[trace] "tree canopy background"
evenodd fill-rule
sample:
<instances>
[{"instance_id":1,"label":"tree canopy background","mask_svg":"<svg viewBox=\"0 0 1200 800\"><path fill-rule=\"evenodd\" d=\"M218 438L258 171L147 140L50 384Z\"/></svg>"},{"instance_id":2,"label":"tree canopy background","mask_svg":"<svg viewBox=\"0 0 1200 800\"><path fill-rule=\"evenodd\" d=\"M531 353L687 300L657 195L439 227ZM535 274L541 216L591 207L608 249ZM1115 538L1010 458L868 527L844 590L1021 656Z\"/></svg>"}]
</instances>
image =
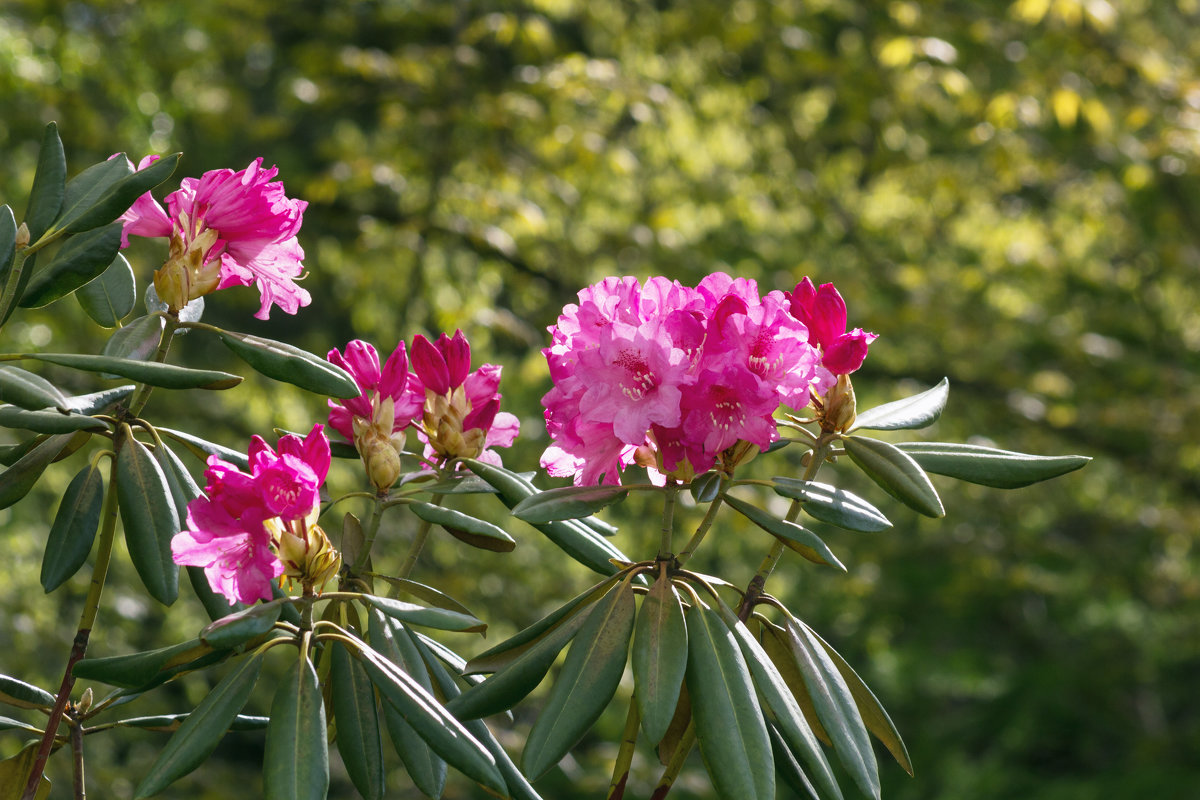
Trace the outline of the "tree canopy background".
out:
<instances>
[{"instance_id":1,"label":"tree canopy background","mask_svg":"<svg viewBox=\"0 0 1200 800\"><path fill-rule=\"evenodd\" d=\"M463 328L479 359L505 363L505 407L523 416L523 442L507 463L529 470L546 443L538 400L549 384L540 350L561 306L585 285L609 274L664 275L689 283L718 268L788 290L804 275L838 284L855 324L882 334L855 382L862 408L950 377L951 404L930 438L1095 457L1087 470L1015 494L939 482L949 517L934 523L887 504L895 531L831 540L851 570L846 577L788 561L771 583L861 671L905 735L918 775L883 766L886 798L1185 797L1199 782L1200 575L1196 533L1200 519L1200 190L1200 47L1197 0L850 1L606 0L142 3L27 0L0 8L0 199L22 209L44 124L57 119L73 170L113 153L185 152L176 178L263 158L309 206L301 234L314 304L296 316L252 321L253 292L210 298L208 318L322 352L360 336L389 351L398 339ZM37 587L37 569L61 473L43 498L0 513L5 549L0 672L55 685L70 633ZM521 546L511 556L479 557L448 541L433 551L424 576L518 626L589 580L532 530L512 521ZM174 410L207 421L210 438L234 447L274 426L304 430L324 415L321 399L255 385ZM196 627L114 591L101 612L103 655L143 648ZM89 741L91 782L122 798L163 740L134 733ZM548 798L599 792L622 721L607 718L543 788ZM58 349L63 342L103 342L101 329L53 306L9 324L5 350ZM253 787L262 739L245 734L223 744L211 766L175 787L190 797L222 797L231 779ZM744 561L747 579L767 544L747 531L731 530L702 555ZM633 508L612 513L627 552L653 540ZM129 257L145 283L156 250L135 247ZM206 691L198 680L163 690L194 699ZM707 796L701 770L678 793ZM537 698L517 708L517 731L537 708ZM639 780L657 775L647 755ZM471 796L460 781L445 796ZM5 756L19 743L0 735Z\"/></svg>"}]
</instances>

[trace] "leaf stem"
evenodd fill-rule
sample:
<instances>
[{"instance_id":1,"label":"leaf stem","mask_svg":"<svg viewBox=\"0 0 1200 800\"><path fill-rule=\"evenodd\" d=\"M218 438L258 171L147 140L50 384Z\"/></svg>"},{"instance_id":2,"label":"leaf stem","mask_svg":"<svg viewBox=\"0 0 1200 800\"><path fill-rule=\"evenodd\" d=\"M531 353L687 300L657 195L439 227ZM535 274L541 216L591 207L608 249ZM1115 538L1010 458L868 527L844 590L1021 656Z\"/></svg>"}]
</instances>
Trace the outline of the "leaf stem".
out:
<instances>
[{"instance_id":1,"label":"leaf stem","mask_svg":"<svg viewBox=\"0 0 1200 800\"><path fill-rule=\"evenodd\" d=\"M432 523L426 520L422 520L418 528L406 557L396 577L401 578L407 578L414 567L428 537ZM438 494L433 496L431 501L433 505L441 505L444 495Z\"/></svg>"},{"instance_id":2,"label":"leaf stem","mask_svg":"<svg viewBox=\"0 0 1200 800\"><path fill-rule=\"evenodd\" d=\"M693 718L689 723L674 752L651 796L651 800L661 800L667 796L696 742L695 723Z\"/></svg>"},{"instance_id":3,"label":"leaf stem","mask_svg":"<svg viewBox=\"0 0 1200 800\"><path fill-rule=\"evenodd\" d=\"M26 260L31 252L29 248L20 248L15 252L13 261L3 291L0 295L0 326L1 328L19 299L15 296L20 285Z\"/></svg>"},{"instance_id":4,"label":"leaf stem","mask_svg":"<svg viewBox=\"0 0 1200 800\"><path fill-rule=\"evenodd\" d=\"M164 363L172 342L174 333L180 325L177 319L171 315L163 314L164 324L160 337L160 341L152 361L159 363ZM144 383L139 386L132 399L129 406L129 413L136 418L141 412L148 400L154 387Z\"/></svg>"},{"instance_id":5,"label":"leaf stem","mask_svg":"<svg viewBox=\"0 0 1200 800\"><path fill-rule=\"evenodd\" d=\"M74 794L75 800L86 800L85 778L83 744L83 734L82 725L77 721L73 721L70 726L71 730L71 742L73 755L74 771L73 777L74 783Z\"/></svg>"},{"instance_id":6,"label":"leaf stem","mask_svg":"<svg viewBox=\"0 0 1200 800\"><path fill-rule=\"evenodd\" d=\"M702 541L715 520L717 513L723 502L724 495L729 485L729 477L722 476L721 485L717 495L710 504L705 516L699 524L696 530L676 559L679 566L685 563L693 554Z\"/></svg>"},{"instance_id":7,"label":"leaf stem","mask_svg":"<svg viewBox=\"0 0 1200 800\"><path fill-rule=\"evenodd\" d=\"M631 696L626 723L617 757L615 761L613 774L606 800L622 800L628 779L633 755L637 740L640 716L636 698Z\"/></svg>"},{"instance_id":8,"label":"leaf stem","mask_svg":"<svg viewBox=\"0 0 1200 800\"><path fill-rule=\"evenodd\" d=\"M356 560L349 570L352 575L358 575L365 567L379 529L387 495L387 491L385 490L373 496L373 505L371 515L363 529L363 547Z\"/></svg>"},{"instance_id":9,"label":"leaf stem","mask_svg":"<svg viewBox=\"0 0 1200 800\"><path fill-rule=\"evenodd\" d=\"M672 557L672 539L674 514L679 486L670 480L665 488L665 493L660 542L657 560L666 561Z\"/></svg>"}]
</instances>

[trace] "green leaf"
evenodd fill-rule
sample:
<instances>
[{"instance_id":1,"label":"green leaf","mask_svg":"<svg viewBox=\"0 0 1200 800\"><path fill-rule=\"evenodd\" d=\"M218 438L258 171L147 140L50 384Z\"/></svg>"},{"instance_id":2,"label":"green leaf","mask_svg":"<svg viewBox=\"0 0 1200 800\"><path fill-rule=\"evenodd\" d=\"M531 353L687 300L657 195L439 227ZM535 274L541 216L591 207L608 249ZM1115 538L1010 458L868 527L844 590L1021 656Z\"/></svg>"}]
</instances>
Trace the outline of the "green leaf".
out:
<instances>
[{"instance_id":1,"label":"green leaf","mask_svg":"<svg viewBox=\"0 0 1200 800\"><path fill-rule=\"evenodd\" d=\"M515 540L502 529L493 524L445 507L419 501L412 501L408 506L418 518L441 526L454 537L474 546L494 552L509 552L517 546Z\"/></svg>"},{"instance_id":2,"label":"green leaf","mask_svg":"<svg viewBox=\"0 0 1200 800\"><path fill-rule=\"evenodd\" d=\"M792 651L787 631L779 626L763 622L764 632L761 644L794 696L804 715L807 724L819 741L828 746L832 746L832 741L820 721L806 686L804 676Z\"/></svg>"},{"instance_id":3,"label":"green leaf","mask_svg":"<svg viewBox=\"0 0 1200 800\"><path fill-rule=\"evenodd\" d=\"M70 233L85 231L111 222L128 210L139 197L165 181L174 171L180 157L179 152L161 158L144 169L135 172L123 156L118 156L89 168L67 183L62 213L54 222L52 228Z\"/></svg>"},{"instance_id":4,"label":"green leaf","mask_svg":"<svg viewBox=\"0 0 1200 800\"><path fill-rule=\"evenodd\" d=\"M136 570L151 596L165 605L170 605L177 599L179 567L173 562L170 544L173 536L179 532L177 510L163 471L146 446L132 437L127 437L121 442L117 458L117 494L127 547Z\"/></svg>"},{"instance_id":5,"label":"green leaf","mask_svg":"<svg viewBox=\"0 0 1200 800\"><path fill-rule=\"evenodd\" d=\"M627 562L631 560L600 534L576 520L544 523L530 523L557 546L578 562L603 575L611 575L619 570L612 560ZM537 489L526 479L503 468L472 459L462 459L462 463L475 474L494 487L504 504L511 509L524 499L538 493Z\"/></svg>"},{"instance_id":6,"label":"green leaf","mask_svg":"<svg viewBox=\"0 0 1200 800\"><path fill-rule=\"evenodd\" d=\"M909 442L897 446L926 471L986 486L1005 489L1019 488L1062 475L1081 468L1091 461L1090 457L1076 455L1056 456L1044 456L1025 454L969 444Z\"/></svg>"},{"instance_id":7,"label":"green leaf","mask_svg":"<svg viewBox=\"0 0 1200 800\"><path fill-rule=\"evenodd\" d=\"M206 761L245 704L259 676L263 655L256 652L244 660L222 679L188 717L168 741L135 791L135 798L144 798L159 793L177 779L189 773Z\"/></svg>"},{"instance_id":8,"label":"green leaf","mask_svg":"<svg viewBox=\"0 0 1200 800\"><path fill-rule=\"evenodd\" d=\"M36 243L60 212L64 201L66 177L66 165L64 149L55 122L49 122L46 127L39 153L38 162L25 216L25 222L29 230L31 243Z\"/></svg>"},{"instance_id":9,"label":"green leaf","mask_svg":"<svg viewBox=\"0 0 1200 800\"><path fill-rule=\"evenodd\" d=\"M390 702L436 753L448 763L472 779L503 795L505 784L493 757L483 745L423 687L406 673L370 648L362 646L360 656L373 682L386 701Z\"/></svg>"},{"instance_id":10,"label":"green leaf","mask_svg":"<svg viewBox=\"0 0 1200 800\"><path fill-rule=\"evenodd\" d=\"M176 457L163 442L153 448L152 454L163 473L177 513L177 530L182 531L187 527L187 507L190 502L202 495L202 491Z\"/></svg>"},{"instance_id":11,"label":"green leaf","mask_svg":"<svg viewBox=\"0 0 1200 800\"><path fill-rule=\"evenodd\" d=\"M948 396L948 378L943 378L941 382L930 389L913 396L878 406L859 413L850 430L862 428L877 430L915 429L926 427L936 421L940 416L946 404Z\"/></svg>"},{"instance_id":12,"label":"green leaf","mask_svg":"<svg viewBox=\"0 0 1200 800\"><path fill-rule=\"evenodd\" d=\"M531 779L536 780L556 765L593 725L610 701L618 686L626 664L630 638L633 632L636 606L632 581L627 578L594 607L572 642L562 669L546 701L545 707L531 729L522 754L522 769Z\"/></svg>"},{"instance_id":13,"label":"green leaf","mask_svg":"<svg viewBox=\"0 0 1200 800\"><path fill-rule=\"evenodd\" d=\"M25 308L35 308L47 305L71 293L100 276L117 258L121 240L122 222L113 223L68 238L51 261L33 275L19 302L19 306Z\"/></svg>"},{"instance_id":14,"label":"green leaf","mask_svg":"<svg viewBox=\"0 0 1200 800\"><path fill-rule=\"evenodd\" d=\"M845 572L846 568L821 539L814 533L798 524L778 519L755 506L730 495L726 495L725 502L747 518L808 560L818 564L833 566Z\"/></svg>"},{"instance_id":15,"label":"green leaf","mask_svg":"<svg viewBox=\"0 0 1200 800\"><path fill-rule=\"evenodd\" d=\"M185 713L137 717L120 720L112 724L121 727L126 727L174 733L191 714ZM230 725L228 730L237 731L255 731L265 729L269 723L269 717L237 714Z\"/></svg>"},{"instance_id":16,"label":"green leaf","mask_svg":"<svg viewBox=\"0 0 1200 800\"><path fill-rule=\"evenodd\" d=\"M218 620L244 607L240 604L230 604L224 596L213 591L202 567L192 566L185 566L185 571L195 594L200 601L210 620Z\"/></svg>"},{"instance_id":17,"label":"green leaf","mask_svg":"<svg viewBox=\"0 0 1200 800\"><path fill-rule=\"evenodd\" d=\"M716 471L709 471L693 478L690 484L689 489L694 500L699 503L710 503L715 500L720 493L722 482L722 475Z\"/></svg>"},{"instance_id":18,"label":"green leaf","mask_svg":"<svg viewBox=\"0 0 1200 800\"><path fill-rule=\"evenodd\" d=\"M279 618L282 606L287 600L281 599L258 604L242 609L209 624L200 632L199 640L215 649L230 649L267 633Z\"/></svg>"},{"instance_id":19,"label":"green leaf","mask_svg":"<svg viewBox=\"0 0 1200 800\"><path fill-rule=\"evenodd\" d=\"M139 316L112 333L102 348L102 355L110 357L123 358L138 361L148 361L153 358L159 345L165 324L162 317L154 315ZM115 378L115 375L104 373L104 377Z\"/></svg>"},{"instance_id":20,"label":"green leaf","mask_svg":"<svg viewBox=\"0 0 1200 800\"><path fill-rule=\"evenodd\" d=\"M717 794L723 800L772 800L775 796L774 777L775 773L768 732L748 669L734 638L717 613L699 602L689 607L685 615L688 638L688 658L686 678L700 749Z\"/></svg>"},{"instance_id":21,"label":"green leaf","mask_svg":"<svg viewBox=\"0 0 1200 800\"><path fill-rule=\"evenodd\" d=\"M687 634L682 607L669 578L660 575L644 598L638 613L632 651L632 659L636 698L641 718L641 725L651 743L657 744L665 735L677 706L687 663Z\"/></svg>"},{"instance_id":22,"label":"green leaf","mask_svg":"<svg viewBox=\"0 0 1200 800\"><path fill-rule=\"evenodd\" d=\"M20 708L50 710L55 704L56 698L48 692L23 681L4 675L0 675L0 702Z\"/></svg>"},{"instance_id":23,"label":"green leaf","mask_svg":"<svg viewBox=\"0 0 1200 800\"><path fill-rule=\"evenodd\" d=\"M12 365L0 365L0 400L28 410L36 410L50 407L68 409L66 398L60 390L42 377Z\"/></svg>"},{"instance_id":24,"label":"green leaf","mask_svg":"<svg viewBox=\"0 0 1200 800\"><path fill-rule=\"evenodd\" d=\"M86 430L98 431L107 429L107 424L103 421L84 415L64 413L50 409L32 411L5 404L0 406L0 427L28 430L33 432L55 434Z\"/></svg>"},{"instance_id":25,"label":"green leaf","mask_svg":"<svg viewBox=\"0 0 1200 800\"><path fill-rule=\"evenodd\" d=\"M74 677L92 680L127 689L139 689L156 681L162 673L184 665L188 665L214 652L214 648L198 639L191 640L161 648L124 655L99 658L87 658L77 662L73 669Z\"/></svg>"},{"instance_id":26,"label":"green leaf","mask_svg":"<svg viewBox=\"0 0 1200 800\"><path fill-rule=\"evenodd\" d=\"M430 605L456 612L468 616L474 616L469 609L450 596L433 587L408 579L380 575L378 577L401 592L423 600Z\"/></svg>"},{"instance_id":27,"label":"green leaf","mask_svg":"<svg viewBox=\"0 0 1200 800\"><path fill-rule=\"evenodd\" d=\"M305 658L299 658L281 681L272 702L265 746L263 770L264 797L268 800L325 800L329 785L329 769L325 714L320 685L313 665Z\"/></svg>"},{"instance_id":28,"label":"green leaf","mask_svg":"<svg viewBox=\"0 0 1200 800\"><path fill-rule=\"evenodd\" d=\"M486 624L472 615L441 608L432 608L387 598L383 598L364 594L361 599L391 617L407 623L444 630L467 632L482 632L486 630Z\"/></svg>"},{"instance_id":29,"label":"green leaf","mask_svg":"<svg viewBox=\"0 0 1200 800\"><path fill-rule=\"evenodd\" d=\"M33 448L0 474L0 509L7 508L14 504L24 497L36 483L46 468L72 440L72 434L51 435Z\"/></svg>"},{"instance_id":30,"label":"green leaf","mask_svg":"<svg viewBox=\"0 0 1200 800\"><path fill-rule=\"evenodd\" d=\"M814 518L846 529L864 532L875 532L891 528L892 524L881 512L868 502L849 492L823 483L776 476L773 480L773 490L781 496L802 501L802 509Z\"/></svg>"},{"instance_id":31,"label":"green leaf","mask_svg":"<svg viewBox=\"0 0 1200 800\"><path fill-rule=\"evenodd\" d=\"M104 496L104 485L102 473L96 462L91 462L77 473L64 494L48 536L40 574L40 582L45 592L51 592L75 574L86 561L92 547L99 525Z\"/></svg>"},{"instance_id":32,"label":"green leaf","mask_svg":"<svg viewBox=\"0 0 1200 800\"><path fill-rule=\"evenodd\" d=\"M75 295L84 311L98 324L106 328L116 328L125 316L131 313L136 303L136 280L131 266L123 255L118 254L109 266L101 275L77 289Z\"/></svg>"},{"instance_id":33,"label":"green leaf","mask_svg":"<svg viewBox=\"0 0 1200 800\"><path fill-rule=\"evenodd\" d=\"M33 741L12 757L0 761L0 800L20 800L27 782L37 760L37 756L40 746L40 741ZM47 800L51 787L51 781L42 775L33 800Z\"/></svg>"},{"instance_id":34,"label":"green leaf","mask_svg":"<svg viewBox=\"0 0 1200 800\"><path fill-rule=\"evenodd\" d=\"M38 353L34 354L22 354L22 358L37 360L83 371L109 373L157 387L172 389L185 389L200 388L216 390L227 389L237 385L244 379L239 376L217 371L191 369L163 363L149 362L99 355Z\"/></svg>"},{"instance_id":35,"label":"green leaf","mask_svg":"<svg viewBox=\"0 0 1200 800\"><path fill-rule=\"evenodd\" d=\"M803 675L807 692L841 762L862 791L877 800L881 796L877 764L867 731L852 694L840 672L818 639L805 624L793 618L786 620L787 643Z\"/></svg>"},{"instance_id":36,"label":"green leaf","mask_svg":"<svg viewBox=\"0 0 1200 800\"><path fill-rule=\"evenodd\" d=\"M542 491L522 500L510 512L518 518L531 523L542 523L586 517L609 505L624 499L630 490L626 487L618 486L569 486Z\"/></svg>"},{"instance_id":37,"label":"green leaf","mask_svg":"<svg viewBox=\"0 0 1200 800\"><path fill-rule=\"evenodd\" d=\"M247 454L208 441L183 431L169 428L157 427L156 430L162 435L166 435L184 444L193 455L202 461L206 461L209 455L216 455L223 460L228 461L243 470L249 469L249 462Z\"/></svg>"},{"instance_id":38,"label":"green leaf","mask_svg":"<svg viewBox=\"0 0 1200 800\"><path fill-rule=\"evenodd\" d=\"M934 518L942 518L945 514L941 501L927 475L913 458L893 445L882 441L858 436L850 436L842 439L847 453L858 467L879 486L906 505L924 515Z\"/></svg>"},{"instance_id":39,"label":"green leaf","mask_svg":"<svg viewBox=\"0 0 1200 800\"><path fill-rule=\"evenodd\" d=\"M385 778L379 721L374 689L362 665L347 652L346 648L338 643L333 646L330 672L331 708L337 731L336 743L346 769L359 794L366 800L380 800L384 795Z\"/></svg>"},{"instance_id":40,"label":"green leaf","mask_svg":"<svg viewBox=\"0 0 1200 800\"><path fill-rule=\"evenodd\" d=\"M343 369L313 354L288 344L250 335L226 331L222 331L219 335L222 342L233 352L258 372L275 380L290 383L313 393L341 399L357 397L362 393L353 377Z\"/></svg>"},{"instance_id":41,"label":"green leaf","mask_svg":"<svg viewBox=\"0 0 1200 800\"><path fill-rule=\"evenodd\" d=\"M7 205L0 205L0 292L7 284L7 279L15 257L15 248L18 231L16 222L11 208Z\"/></svg>"},{"instance_id":42,"label":"green leaf","mask_svg":"<svg viewBox=\"0 0 1200 800\"><path fill-rule=\"evenodd\" d=\"M783 738L777 726L769 723L768 728L771 740L773 755L777 773L783 781L797 796L810 798L810 800L822 800L798 761Z\"/></svg>"},{"instance_id":43,"label":"green leaf","mask_svg":"<svg viewBox=\"0 0 1200 800\"><path fill-rule=\"evenodd\" d=\"M107 411L112 405L125 399L132 395L136 387L132 385L125 385L92 393L67 397L64 403L66 409L76 414L91 415Z\"/></svg>"}]
</instances>

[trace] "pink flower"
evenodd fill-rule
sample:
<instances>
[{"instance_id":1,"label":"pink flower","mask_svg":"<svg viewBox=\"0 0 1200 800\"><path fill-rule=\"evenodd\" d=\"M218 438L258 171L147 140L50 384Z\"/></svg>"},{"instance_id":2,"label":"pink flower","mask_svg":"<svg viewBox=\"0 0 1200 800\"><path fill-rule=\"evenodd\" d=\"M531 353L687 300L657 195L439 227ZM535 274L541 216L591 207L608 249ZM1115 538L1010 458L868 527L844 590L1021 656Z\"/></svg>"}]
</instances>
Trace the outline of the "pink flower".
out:
<instances>
[{"instance_id":1,"label":"pink flower","mask_svg":"<svg viewBox=\"0 0 1200 800\"><path fill-rule=\"evenodd\" d=\"M420 417L424 402L424 392L416 377L409 373L407 352L404 341L399 342L381 369L378 353L372 345L360 340L353 340L346 345L344 355L335 348L329 351L326 359L349 372L354 378L362 393L359 397L342 400L328 400L330 425L349 441L355 441L354 419L358 417L365 424L372 423L380 413L385 399L392 400L392 416L387 436L402 431Z\"/></svg>"},{"instance_id":2,"label":"pink flower","mask_svg":"<svg viewBox=\"0 0 1200 800\"><path fill-rule=\"evenodd\" d=\"M844 300L832 283L825 283L817 289L809 278L805 277L789 296L791 314L809 328L810 339L821 347L821 366L831 374L821 380L816 390L821 394L833 384L836 375L849 374L860 368L866 357L870 343L877 338L877 334L865 332L859 327L847 333L847 312Z\"/></svg>"},{"instance_id":3,"label":"pink flower","mask_svg":"<svg viewBox=\"0 0 1200 800\"><path fill-rule=\"evenodd\" d=\"M171 256L155 277L155 286L165 303L176 310L190 300L219 289L257 284L262 304L255 316L267 320L272 304L291 314L311 302L311 295L294 282L303 273L303 250L296 239L307 202L286 197L283 183L273 180L278 168L263 169L261 157L239 172L226 169L205 172L199 179L183 178L179 189L166 196L166 212L147 192L124 214L123 247L129 235L171 238ZM140 170L153 161L149 156L138 165Z\"/></svg>"}]
</instances>

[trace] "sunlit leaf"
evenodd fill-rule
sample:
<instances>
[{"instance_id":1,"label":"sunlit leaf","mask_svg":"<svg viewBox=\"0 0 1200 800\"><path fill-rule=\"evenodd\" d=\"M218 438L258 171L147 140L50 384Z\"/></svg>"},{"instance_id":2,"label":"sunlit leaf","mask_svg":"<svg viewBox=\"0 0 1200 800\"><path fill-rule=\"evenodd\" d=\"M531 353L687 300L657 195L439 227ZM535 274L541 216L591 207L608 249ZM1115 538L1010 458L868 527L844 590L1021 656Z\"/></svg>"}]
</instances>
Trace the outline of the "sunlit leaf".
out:
<instances>
[{"instance_id":1,"label":"sunlit leaf","mask_svg":"<svg viewBox=\"0 0 1200 800\"><path fill-rule=\"evenodd\" d=\"M948 379L944 377L940 383L928 390L901 400L891 402L860 412L850 430L862 428L880 430L914 429L927 427L939 418L946 404L948 397Z\"/></svg>"},{"instance_id":2,"label":"sunlit leaf","mask_svg":"<svg viewBox=\"0 0 1200 800\"><path fill-rule=\"evenodd\" d=\"M719 495L723 479L721 473L714 471L709 471L693 478L689 487L690 492L694 500L699 503L710 503Z\"/></svg>"},{"instance_id":3,"label":"sunlit leaf","mask_svg":"<svg viewBox=\"0 0 1200 800\"><path fill-rule=\"evenodd\" d=\"M107 328L117 327L122 319L132 312L137 300L136 282L132 267L123 255L118 254L107 269L98 277L75 290L76 297L84 311L98 324Z\"/></svg>"},{"instance_id":4,"label":"sunlit leaf","mask_svg":"<svg viewBox=\"0 0 1200 800\"><path fill-rule=\"evenodd\" d=\"M308 391L334 398L353 398L362 393L353 377L343 369L325 359L289 344L246 334L223 331L219 335L222 342L240 358L260 373L275 380L290 383Z\"/></svg>"},{"instance_id":5,"label":"sunlit leaf","mask_svg":"<svg viewBox=\"0 0 1200 800\"><path fill-rule=\"evenodd\" d=\"M643 599L637 618L632 650L632 661L636 700L639 708L642 728L650 742L656 743L664 737L676 709L687 663L687 634L682 607L670 580L660 575Z\"/></svg>"},{"instance_id":6,"label":"sunlit leaf","mask_svg":"<svg viewBox=\"0 0 1200 800\"><path fill-rule=\"evenodd\" d=\"M833 566L845 572L846 568L821 539L816 534L797 524L776 518L763 510L732 496L728 495L724 498L726 503L808 560L818 564Z\"/></svg>"},{"instance_id":7,"label":"sunlit leaf","mask_svg":"<svg viewBox=\"0 0 1200 800\"><path fill-rule=\"evenodd\" d=\"M199 637L201 641L215 649L226 649L235 647L270 631L279 617L284 600L275 600L253 605L212 622L201 631Z\"/></svg>"},{"instance_id":8,"label":"sunlit leaf","mask_svg":"<svg viewBox=\"0 0 1200 800\"><path fill-rule=\"evenodd\" d=\"M121 240L122 225L119 221L68 238L52 260L39 269L31 278L19 302L20 307L35 308L47 305L71 293L100 276L117 258Z\"/></svg>"},{"instance_id":9,"label":"sunlit leaf","mask_svg":"<svg viewBox=\"0 0 1200 800\"><path fill-rule=\"evenodd\" d=\"M20 800L27 782L36 762L41 740L31 742L15 755L0 761L0 800ZM34 800L47 800L51 787L51 781L43 775L34 796Z\"/></svg>"},{"instance_id":10,"label":"sunlit leaf","mask_svg":"<svg viewBox=\"0 0 1200 800\"><path fill-rule=\"evenodd\" d=\"M46 468L72 440L72 434L60 434L50 436L27 452L0 475L0 509L6 508L14 504L24 497L36 483Z\"/></svg>"},{"instance_id":11,"label":"sunlit leaf","mask_svg":"<svg viewBox=\"0 0 1200 800\"><path fill-rule=\"evenodd\" d=\"M431 608L388 598L365 595L361 599L393 618L407 623L444 630L467 632L483 632L487 625L472 615L443 608Z\"/></svg>"},{"instance_id":12,"label":"sunlit leaf","mask_svg":"<svg viewBox=\"0 0 1200 800\"><path fill-rule=\"evenodd\" d=\"M542 491L522 500L513 508L511 514L529 523L542 523L586 517L624 498L629 492L628 487L614 486L570 486Z\"/></svg>"},{"instance_id":13,"label":"sunlit leaf","mask_svg":"<svg viewBox=\"0 0 1200 800\"><path fill-rule=\"evenodd\" d=\"M92 680L127 689L137 689L148 686L164 673L176 667L190 664L214 652L214 648L198 639L193 639L184 642L156 649L117 656L86 658L76 663L73 669L74 677Z\"/></svg>"},{"instance_id":14,"label":"sunlit leaf","mask_svg":"<svg viewBox=\"0 0 1200 800\"><path fill-rule=\"evenodd\" d=\"M24 409L35 410L50 407L68 409L66 398L60 390L48 381L37 375L10 364L1 364L0 369L0 401L12 404Z\"/></svg>"},{"instance_id":15,"label":"sunlit leaf","mask_svg":"<svg viewBox=\"0 0 1200 800\"><path fill-rule=\"evenodd\" d=\"M851 530L866 532L880 531L892 527L891 522L874 506L852 493L826 484L777 476L773 481L773 490L781 496L803 501L802 509L811 516L819 520Z\"/></svg>"},{"instance_id":16,"label":"sunlit leaf","mask_svg":"<svg viewBox=\"0 0 1200 800\"><path fill-rule=\"evenodd\" d=\"M55 705L55 697L48 692L21 680L4 675L0 675L0 702L21 708L40 709L48 710Z\"/></svg>"},{"instance_id":17,"label":"sunlit leaf","mask_svg":"<svg viewBox=\"0 0 1200 800\"><path fill-rule=\"evenodd\" d=\"M31 243L36 243L60 212L64 201L66 177L66 165L64 149L55 122L49 122L46 127L39 152L38 162L24 220L29 230Z\"/></svg>"},{"instance_id":18,"label":"sunlit leaf","mask_svg":"<svg viewBox=\"0 0 1200 800\"><path fill-rule=\"evenodd\" d=\"M842 440L847 453L858 467L879 486L906 505L924 515L935 518L943 517L945 512L939 497L924 471L911 457L893 445L879 440L850 435Z\"/></svg>"},{"instance_id":19,"label":"sunlit leaf","mask_svg":"<svg viewBox=\"0 0 1200 800\"><path fill-rule=\"evenodd\" d=\"M1006 489L1019 488L1056 477L1081 468L1091 461L1090 457L1076 455L1056 456L1044 456L1025 454L969 444L911 442L896 445L926 471L990 487Z\"/></svg>"},{"instance_id":20,"label":"sunlit leaf","mask_svg":"<svg viewBox=\"0 0 1200 800\"><path fill-rule=\"evenodd\" d=\"M419 501L412 501L409 506L413 513L421 519L441 526L455 537L474 546L494 552L508 552L515 548L516 542L510 535L496 525L449 508Z\"/></svg>"},{"instance_id":21,"label":"sunlit leaf","mask_svg":"<svg viewBox=\"0 0 1200 800\"><path fill-rule=\"evenodd\" d=\"M200 388L216 390L232 388L244 380L239 376L219 371L192 369L169 364L95 355L38 353L21 355L24 357L83 371L109 373L142 383L170 389L185 389Z\"/></svg>"},{"instance_id":22,"label":"sunlit leaf","mask_svg":"<svg viewBox=\"0 0 1200 800\"><path fill-rule=\"evenodd\" d=\"M65 414L53 409L27 410L8 404L0 406L0 427L25 430L41 433L56 434L84 430L106 430L108 426L104 421L78 414Z\"/></svg>"},{"instance_id":23,"label":"sunlit leaf","mask_svg":"<svg viewBox=\"0 0 1200 800\"><path fill-rule=\"evenodd\" d=\"M103 356L127 359L137 361L147 361L153 358L158 348L165 324L161 316L146 315L137 318L113 332L105 343L102 349ZM104 377L119 377L105 372Z\"/></svg>"},{"instance_id":24,"label":"sunlit leaf","mask_svg":"<svg viewBox=\"0 0 1200 800\"><path fill-rule=\"evenodd\" d=\"M319 682L314 668L307 658L301 657L295 661L280 681L272 703L263 759L263 785L265 800L325 800L329 786L329 769L325 711Z\"/></svg>"},{"instance_id":25,"label":"sunlit leaf","mask_svg":"<svg viewBox=\"0 0 1200 800\"><path fill-rule=\"evenodd\" d=\"M53 229L73 233L84 231L109 223L125 212L141 195L154 188L172 175L181 155L176 153L161 158L142 170L133 171L124 157L120 156L93 166L67 183L62 211L52 225ZM92 170L96 170L95 180L83 180ZM118 164L120 169L109 168L100 169L103 165Z\"/></svg>"},{"instance_id":26,"label":"sunlit leaf","mask_svg":"<svg viewBox=\"0 0 1200 800\"><path fill-rule=\"evenodd\" d=\"M172 604L178 595L178 566L173 562L170 544L172 538L178 531L178 513L163 471L144 444L128 436L120 445L117 457L117 494L126 543L136 571L152 597L166 605Z\"/></svg>"}]
</instances>

